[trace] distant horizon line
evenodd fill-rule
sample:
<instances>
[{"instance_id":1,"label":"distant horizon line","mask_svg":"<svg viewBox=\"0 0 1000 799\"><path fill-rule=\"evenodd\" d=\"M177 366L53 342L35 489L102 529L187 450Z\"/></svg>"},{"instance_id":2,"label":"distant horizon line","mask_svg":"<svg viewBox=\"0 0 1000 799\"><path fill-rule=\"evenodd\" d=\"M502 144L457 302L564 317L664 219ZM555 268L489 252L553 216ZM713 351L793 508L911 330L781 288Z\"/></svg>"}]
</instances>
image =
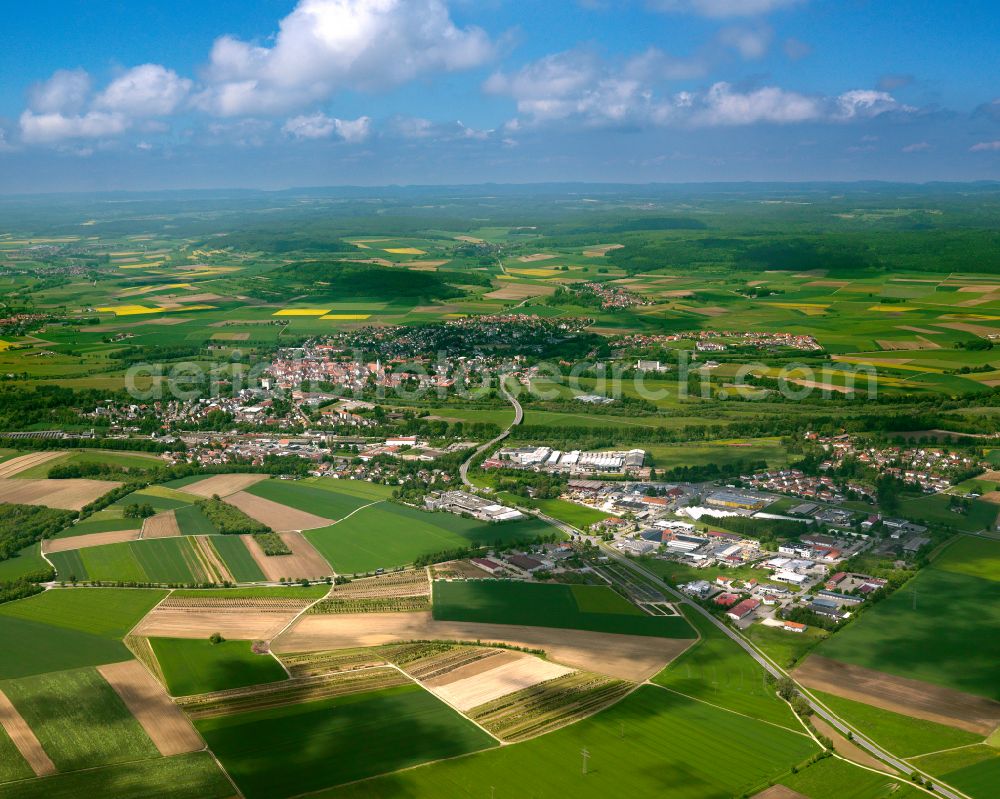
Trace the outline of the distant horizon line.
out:
<instances>
[{"instance_id":1,"label":"distant horizon line","mask_svg":"<svg viewBox=\"0 0 1000 799\"><path fill-rule=\"evenodd\" d=\"M600 190L650 188L685 188L770 187L776 188L791 187L914 187L918 188L975 186L979 187L1000 186L1000 179L907 181L870 179L866 180L752 180L656 181L641 182L619 181L567 181L440 183L334 184L272 188L224 186L202 188L116 189L25 192L0 192L0 198L7 200L22 198L118 196L166 195L220 193L233 194L282 194L334 192L420 191L465 190L481 188L493 188L497 189L566 188L576 187Z\"/></svg>"}]
</instances>

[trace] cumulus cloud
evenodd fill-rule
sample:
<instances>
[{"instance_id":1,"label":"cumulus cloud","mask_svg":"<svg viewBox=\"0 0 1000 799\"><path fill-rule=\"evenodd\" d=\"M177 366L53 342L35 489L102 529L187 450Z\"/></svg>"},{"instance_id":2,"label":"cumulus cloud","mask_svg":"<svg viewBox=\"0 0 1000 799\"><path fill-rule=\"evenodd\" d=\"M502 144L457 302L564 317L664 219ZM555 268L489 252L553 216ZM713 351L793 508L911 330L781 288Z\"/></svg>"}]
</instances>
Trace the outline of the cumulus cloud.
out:
<instances>
[{"instance_id":1,"label":"cumulus cloud","mask_svg":"<svg viewBox=\"0 0 1000 799\"><path fill-rule=\"evenodd\" d=\"M128 120L120 114L96 111L70 115L57 112L41 113L26 110L20 117L21 138L28 143L54 143L69 139L96 139L119 135L129 127Z\"/></svg>"},{"instance_id":2,"label":"cumulus cloud","mask_svg":"<svg viewBox=\"0 0 1000 799\"><path fill-rule=\"evenodd\" d=\"M35 84L29 91L29 104L31 109L44 114L57 113L76 113L84 107L89 96L91 85L91 78L85 70L77 69L75 70L58 70L48 80Z\"/></svg>"},{"instance_id":3,"label":"cumulus cloud","mask_svg":"<svg viewBox=\"0 0 1000 799\"><path fill-rule=\"evenodd\" d=\"M995 140L993 141L986 141L977 143L970 147L970 151L975 152L991 152L1000 151L1000 140Z\"/></svg>"},{"instance_id":4,"label":"cumulus cloud","mask_svg":"<svg viewBox=\"0 0 1000 799\"><path fill-rule=\"evenodd\" d=\"M902 153L914 153L929 150L931 146L928 141L922 141L909 144L901 148Z\"/></svg>"},{"instance_id":5,"label":"cumulus cloud","mask_svg":"<svg viewBox=\"0 0 1000 799\"><path fill-rule=\"evenodd\" d=\"M684 94L678 96L678 106L692 109L690 120L693 125L743 125L764 122L783 124L809 121L820 118L823 113L822 103L818 99L776 87L764 87L747 92L734 91L728 83L718 82L710 87L703 95L697 96Z\"/></svg>"},{"instance_id":6,"label":"cumulus cloud","mask_svg":"<svg viewBox=\"0 0 1000 799\"><path fill-rule=\"evenodd\" d=\"M136 116L164 116L173 113L187 97L192 87L192 81L181 77L174 71L157 64L145 64L132 68L111 82L95 100L95 107Z\"/></svg>"},{"instance_id":7,"label":"cumulus cloud","mask_svg":"<svg viewBox=\"0 0 1000 799\"><path fill-rule=\"evenodd\" d=\"M320 111L310 115L301 115L287 120L282 128L282 132L301 140L310 140L330 138L335 135L347 143L359 143L364 141L369 137L371 130L371 118L365 115L354 120L345 120L328 116Z\"/></svg>"},{"instance_id":8,"label":"cumulus cloud","mask_svg":"<svg viewBox=\"0 0 1000 799\"><path fill-rule=\"evenodd\" d=\"M894 111L912 112L917 109L898 103L888 92L871 90L853 90L841 94L837 99L836 103L837 109L835 115L842 119L848 120L860 117L873 117L887 112Z\"/></svg>"},{"instance_id":9,"label":"cumulus cloud","mask_svg":"<svg viewBox=\"0 0 1000 799\"><path fill-rule=\"evenodd\" d=\"M764 15L788 7L798 5L804 0L649 0L648 6L655 10L674 13L689 13L711 18L748 17Z\"/></svg>"},{"instance_id":10,"label":"cumulus cloud","mask_svg":"<svg viewBox=\"0 0 1000 799\"><path fill-rule=\"evenodd\" d=\"M475 26L460 28L453 22L444 0L301 0L294 10L279 23L279 30L271 46L258 45L225 35L214 42L206 75L209 86L197 98L201 107L218 115L232 116L250 113L276 113L330 96L333 92L347 87L367 91L391 88L432 72L463 70L478 66L492 58L496 48L487 33Z\"/></svg>"}]
</instances>

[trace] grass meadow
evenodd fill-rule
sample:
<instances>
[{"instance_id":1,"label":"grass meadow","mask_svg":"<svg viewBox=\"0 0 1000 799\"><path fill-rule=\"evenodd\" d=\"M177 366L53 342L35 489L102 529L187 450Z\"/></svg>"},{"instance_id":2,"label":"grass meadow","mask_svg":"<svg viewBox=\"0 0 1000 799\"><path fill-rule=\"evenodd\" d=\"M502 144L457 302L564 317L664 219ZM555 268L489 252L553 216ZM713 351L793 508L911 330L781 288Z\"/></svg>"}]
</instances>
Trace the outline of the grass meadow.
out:
<instances>
[{"instance_id":1,"label":"grass meadow","mask_svg":"<svg viewBox=\"0 0 1000 799\"><path fill-rule=\"evenodd\" d=\"M263 581L265 576L258 564L254 560L241 537L230 534L230 536L212 536L210 542L237 582L246 582Z\"/></svg>"},{"instance_id":2,"label":"grass meadow","mask_svg":"<svg viewBox=\"0 0 1000 799\"><path fill-rule=\"evenodd\" d=\"M375 500L339 491L334 488L320 488L316 486L295 481L286 481L270 479L254 484L247 489L248 493L301 510L334 520L340 519L355 510Z\"/></svg>"}]
</instances>

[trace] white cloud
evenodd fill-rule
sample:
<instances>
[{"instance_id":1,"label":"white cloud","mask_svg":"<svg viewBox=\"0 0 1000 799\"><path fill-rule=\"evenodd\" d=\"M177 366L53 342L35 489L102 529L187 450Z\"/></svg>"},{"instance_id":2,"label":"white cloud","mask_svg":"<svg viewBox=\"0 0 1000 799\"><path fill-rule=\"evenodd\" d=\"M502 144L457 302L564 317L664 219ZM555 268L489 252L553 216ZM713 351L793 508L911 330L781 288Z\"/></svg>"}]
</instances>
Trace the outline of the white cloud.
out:
<instances>
[{"instance_id":1,"label":"white cloud","mask_svg":"<svg viewBox=\"0 0 1000 799\"><path fill-rule=\"evenodd\" d=\"M192 81L181 77L174 71L157 64L144 64L131 69L110 83L94 102L95 107L124 113L134 116L164 116L173 113L186 98L192 88Z\"/></svg>"},{"instance_id":2,"label":"white cloud","mask_svg":"<svg viewBox=\"0 0 1000 799\"><path fill-rule=\"evenodd\" d=\"M41 113L26 110L20 117L21 138L28 143L51 143L71 139L95 139L113 136L123 133L129 126L128 120L122 114L93 111L83 114L67 115L59 112Z\"/></svg>"},{"instance_id":3,"label":"white cloud","mask_svg":"<svg viewBox=\"0 0 1000 799\"><path fill-rule=\"evenodd\" d=\"M764 87L748 92L736 92L728 83L718 82L702 95L693 99L690 95L684 95L682 105L694 108L689 121L695 125L743 125L763 122L783 124L816 120L823 115L822 103L815 98L776 87Z\"/></svg>"},{"instance_id":4,"label":"white cloud","mask_svg":"<svg viewBox=\"0 0 1000 799\"><path fill-rule=\"evenodd\" d=\"M835 115L844 120L848 120L860 117L873 117L891 111L911 112L917 110L912 107L900 104L887 92L871 90L851 90L840 95L836 99L836 108Z\"/></svg>"},{"instance_id":5,"label":"white cloud","mask_svg":"<svg viewBox=\"0 0 1000 799\"><path fill-rule=\"evenodd\" d=\"M8 143L6 131L0 127L0 153L5 152L13 151L15 148Z\"/></svg>"},{"instance_id":6,"label":"white cloud","mask_svg":"<svg viewBox=\"0 0 1000 799\"><path fill-rule=\"evenodd\" d=\"M397 116L391 121L390 126L391 131L397 135L409 139L423 139L428 138L434 135L434 124L429 120L424 118L403 116Z\"/></svg>"},{"instance_id":7,"label":"white cloud","mask_svg":"<svg viewBox=\"0 0 1000 799\"><path fill-rule=\"evenodd\" d=\"M985 141L974 144L969 150L973 152L981 152L1000 151L1000 140L996 140L992 141Z\"/></svg>"},{"instance_id":8,"label":"white cloud","mask_svg":"<svg viewBox=\"0 0 1000 799\"><path fill-rule=\"evenodd\" d=\"M319 111L310 115L301 115L287 120L282 128L283 132L301 140L311 140L329 138L335 134L344 141L350 143L360 143L370 136L371 118L365 115L354 120L346 120L330 117Z\"/></svg>"},{"instance_id":9,"label":"white cloud","mask_svg":"<svg viewBox=\"0 0 1000 799\"><path fill-rule=\"evenodd\" d=\"M689 13L712 18L747 17L764 15L774 11L800 4L804 0L649 0L648 6L654 10L676 13Z\"/></svg>"},{"instance_id":10,"label":"white cloud","mask_svg":"<svg viewBox=\"0 0 1000 799\"><path fill-rule=\"evenodd\" d=\"M453 23L444 0L302 0L282 22L271 46L256 45L226 35L215 41L206 75L209 86L198 98L201 107L224 117L249 113L275 113L328 97L337 90L348 88L369 91L397 86L431 72L468 70L492 59L495 48L487 33L475 26L460 28Z\"/></svg>"},{"instance_id":11,"label":"white cloud","mask_svg":"<svg viewBox=\"0 0 1000 799\"><path fill-rule=\"evenodd\" d=\"M932 146L926 141L912 143L901 148L902 153L914 153L929 150Z\"/></svg>"},{"instance_id":12,"label":"white cloud","mask_svg":"<svg viewBox=\"0 0 1000 799\"><path fill-rule=\"evenodd\" d=\"M32 110L45 114L56 113L76 113L84 107L90 91L91 81L89 74L80 68L75 70L58 70L46 81L33 85L29 91L29 105Z\"/></svg>"}]
</instances>

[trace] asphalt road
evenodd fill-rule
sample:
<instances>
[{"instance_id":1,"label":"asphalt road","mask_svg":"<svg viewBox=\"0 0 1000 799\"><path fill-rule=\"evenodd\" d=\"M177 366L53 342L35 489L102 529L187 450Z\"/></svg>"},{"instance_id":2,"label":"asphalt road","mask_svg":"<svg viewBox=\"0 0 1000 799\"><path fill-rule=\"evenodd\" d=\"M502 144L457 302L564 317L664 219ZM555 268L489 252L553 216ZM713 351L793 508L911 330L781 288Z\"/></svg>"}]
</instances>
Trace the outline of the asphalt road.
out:
<instances>
[{"instance_id":1,"label":"asphalt road","mask_svg":"<svg viewBox=\"0 0 1000 799\"><path fill-rule=\"evenodd\" d=\"M468 478L468 471L472 463L479 455L507 437L513 427L519 425L523 420L523 409L517 399L507 389L505 383L509 376L503 375L500 379L500 391L513 407L515 412L514 420L500 435L476 448L467 460L461 464L459 472L463 484L470 488L475 486Z\"/></svg>"}]
</instances>

